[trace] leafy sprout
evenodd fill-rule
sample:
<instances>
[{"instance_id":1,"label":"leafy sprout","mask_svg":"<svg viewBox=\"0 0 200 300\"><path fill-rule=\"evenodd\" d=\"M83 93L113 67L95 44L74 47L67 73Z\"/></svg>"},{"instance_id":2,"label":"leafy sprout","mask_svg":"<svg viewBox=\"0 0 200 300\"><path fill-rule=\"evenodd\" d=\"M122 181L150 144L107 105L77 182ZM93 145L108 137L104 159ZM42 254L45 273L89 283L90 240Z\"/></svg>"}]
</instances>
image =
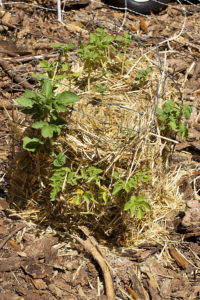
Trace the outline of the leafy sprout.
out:
<instances>
[{"instance_id":1,"label":"leafy sprout","mask_svg":"<svg viewBox=\"0 0 200 300\"><path fill-rule=\"evenodd\" d=\"M182 102L174 102L173 100L169 99L164 104L162 109L160 108L157 109L158 118L161 124L161 130L167 132L165 133L169 135L171 131L176 133L182 138L187 137L188 135L188 130L187 125L183 122L183 118L184 118L189 121L191 114L192 110L192 106L190 105L185 105L184 106Z\"/></svg>"},{"instance_id":2,"label":"leafy sprout","mask_svg":"<svg viewBox=\"0 0 200 300\"><path fill-rule=\"evenodd\" d=\"M144 69L146 70L137 70L137 74L136 79L137 80L139 81L141 89L142 88L144 88L144 86L147 75L153 71L153 68L149 67L149 68Z\"/></svg>"},{"instance_id":3,"label":"leafy sprout","mask_svg":"<svg viewBox=\"0 0 200 300\"><path fill-rule=\"evenodd\" d=\"M123 48L122 63L122 68L121 72L122 76L124 74L124 70L126 61L127 52L128 46L132 43L133 39L131 35L129 33L125 33L124 36L117 36L115 40L118 44L118 45L122 50Z\"/></svg>"},{"instance_id":4,"label":"leafy sprout","mask_svg":"<svg viewBox=\"0 0 200 300\"><path fill-rule=\"evenodd\" d=\"M81 58L84 64L84 68L88 75L88 90L90 90L91 75L92 71L99 67L103 69L105 72L105 64L108 60L110 55L110 50L115 47L111 45L114 40L114 37L105 32L103 28L97 28L95 32L90 34L90 39L88 43L86 44L80 43L80 47L77 51L77 53Z\"/></svg>"}]
</instances>

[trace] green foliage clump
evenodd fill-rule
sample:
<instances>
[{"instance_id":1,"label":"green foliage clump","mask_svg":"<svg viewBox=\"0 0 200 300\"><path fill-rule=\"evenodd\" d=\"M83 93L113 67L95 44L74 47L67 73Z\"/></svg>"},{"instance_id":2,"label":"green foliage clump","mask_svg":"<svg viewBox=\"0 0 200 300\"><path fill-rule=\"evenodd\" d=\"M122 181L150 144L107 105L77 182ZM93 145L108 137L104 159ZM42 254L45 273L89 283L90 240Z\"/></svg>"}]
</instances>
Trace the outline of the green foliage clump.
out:
<instances>
[{"instance_id":1,"label":"green foliage clump","mask_svg":"<svg viewBox=\"0 0 200 300\"><path fill-rule=\"evenodd\" d=\"M149 171L140 171L136 172L134 176L130 178L129 179L128 181L124 181L124 180L120 178L119 173L115 171L113 175L113 177L117 180L114 184L112 193L113 195L117 195L120 197L124 194L125 194L126 202L124 206L124 210L130 210L131 215L132 217L135 213L136 214L136 218L142 218L146 212L150 211L151 209L150 205L147 203L144 195L139 195L135 194L130 197L129 198L131 191L136 190L138 189L138 185L140 181L146 183L151 180L149 174L148 176Z\"/></svg>"},{"instance_id":2,"label":"green foliage clump","mask_svg":"<svg viewBox=\"0 0 200 300\"><path fill-rule=\"evenodd\" d=\"M192 106L190 105L185 105L184 106L182 102L173 102L175 101L168 99L164 104L162 109L160 108L157 109L158 118L161 124L161 130L165 132L169 136L171 132L175 132L182 138L187 137L188 135L188 130L187 125L181 120L184 118L189 121L191 114L192 110Z\"/></svg>"},{"instance_id":3,"label":"green foliage clump","mask_svg":"<svg viewBox=\"0 0 200 300\"><path fill-rule=\"evenodd\" d=\"M151 207L146 201L145 196L137 193L139 186L139 182L146 182L150 181L150 176L148 175L148 171L139 171L127 181L121 178L118 172L116 170L111 177L103 175L103 170L95 167L81 168L80 172L76 173L70 170L72 169L61 166L61 168L56 167L54 174L50 179L53 188L51 194L51 201L55 201L59 193L68 190L72 190L72 197L67 201L74 205L81 205L84 201L88 205L94 203L98 205L105 205L109 204L109 200L115 202L121 203L123 210L130 210L131 216L135 215L138 218L142 218L146 212L150 211Z\"/></svg>"},{"instance_id":4,"label":"green foliage clump","mask_svg":"<svg viewBox=\"0 0 200 300\"><path fill-rule=\"evenodd\" d=\"M143 70L141 69L142 70L137 70L137 73L136 80L138 80L141 88L144 88L145 82L147 75L153 71L153 68L149 67Z\"/></svg>"},{"instance_id":5,"label":"green foliage clump","mask_svg":"<svg viewBox=\"0 0 200 300\"><path fill-rule=\"evenodd\" d=\"M108 90L110 89L106 86L106 82L102 82L97 85L97 89L95 91L101 94L101 100L103 103L103 97L107 90Z\"/></svg>"},{"instance_id":6,"label":"green foliage clump","mask_svg":"<svg viewBox=\"0 0 200 300\"><path fill-rule=\"evenodd\" d=\"M128 47L132 42L133 39L131 35L127 33L125 33L124 36L117 36L115 40L117 43L119 48L123 50L123 54L120 53L120 56L122 56L122 69L121 73L123 76L124 72L125 65L129 63L130 62L126 61L127 51Z\"/></svg>"},{"instance_id":7,"label":"green foliage clump","mask_svg":"<svg viewBox=\"0 0 200 300\"><path fill-rule=\"evenodd\" d=\"M16 100L22 107L21 111L25 114L31 115L33 122L32 127L37 134L36 136L24 137L23 141L23 145L24 149L32 152L36 152L40 149L42 145L46 146L46 150L48 151L49 147L53 145L53 139L56 135L60 135L62 127L66 124L66 120L62 117L62 113L68 111L69 106L71 106L76 102L80 100L78 96L72 92L66 91L55 95L55 88L53 84L49 79L42 80L41 92L35 92L30 90L26 90L23 96Z\"/></svg>"},{"instance_id":8,"label":"green foliage clump","mask_svg":"<svg viewBox=\"0 0 200 300\"><path fill-rule=\"evenodd\" d=\"M122 58L122 63L121 74L123 74L125 66L128 62L126 60L128 46L132 43L132 36L126 32L123 36L117 36L116 39L113 35L109 35L103 28L97 28L94 32L90 34L90 38L88 43L84 44L85 43L80 43L80 47L77 51L78 56L80 56L82 61L84 65L84 70L88 75L88 90L90 90L91 73L98 68L101 68L105 74L109 71L106 68L106 64L110 59L112 54L116 55L118 52ZM122 54L119 50L124 52Z\"/></svg>"},{"instance_id":9,"label":"green foliage clump","mask_svg":"<svg viewBox=\"0 0 200 300\"><path fill-rule=\"evenodd\" d=\"M80 74L73 72L71 64L69 62L69 53L74 52L74 55L78 55L80 58L84 68L84 71L87 75L88 86L88 90L90 90L91 80L91 76L92 72L98 69L104 75L110 72L107 68L107 63L111 61L111 56L118 55L122 58L121 73L123 75L125 68L125 66L130 62L126 61L127 55L128 46L132 43L133 38L130 34L126 33L122 36L119 35L115 37L109 34L102 28L98 28L91 33L89 37L89 41L85 43L81 41L78 47L73 43L70 43L65 45L57 43L51 46L59 51L59 56L57 61L50 63L44 59L40 64L44 71L47 72L48 78L58 81L64 78L68 78L71 88L71 83L73 78L78 77ZM39 79L38 75L36 79Z\"/></svg>"},{"instance_id":10,"label":"green foliage clump","mask_svg":"<svg viewBox=\"0 0 200 300\"><path fill-rule=\"evenodd\" d=\"M106 33L103 28L97 28L95 32L90 34L90 39L88 43L86 44L81 43L80 46L81 47L77 50L77 54L80 56L83 63L85 72L87 72L88 76L88 90L90 90L90 86L91 76L92 70L94 70L99 67L101 67L105 70L105 62L109 61L110 53L111 49L115 47L110 44L114 41L114 37L113 36Z\"/></svg>"}]
</instances>

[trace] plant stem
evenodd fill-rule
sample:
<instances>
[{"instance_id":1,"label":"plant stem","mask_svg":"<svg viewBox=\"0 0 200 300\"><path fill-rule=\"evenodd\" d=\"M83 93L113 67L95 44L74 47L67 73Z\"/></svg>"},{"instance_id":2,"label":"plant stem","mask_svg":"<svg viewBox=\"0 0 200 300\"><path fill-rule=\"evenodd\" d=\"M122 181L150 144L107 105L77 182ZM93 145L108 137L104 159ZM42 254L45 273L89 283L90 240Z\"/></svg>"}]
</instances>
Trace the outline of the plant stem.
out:
<instances>
[{"instance_id":1,"label":"plant stem","mask_svg":"<svg viewBox=\"0 0 200 300\"><path fill-rule=\"evenodd\" d=\"M125 46L124 51L123 59L122 64L122 70L121 75L125 74L124 73L125 60L126 58L127 46Z\"/></svg>"}]
</instances>

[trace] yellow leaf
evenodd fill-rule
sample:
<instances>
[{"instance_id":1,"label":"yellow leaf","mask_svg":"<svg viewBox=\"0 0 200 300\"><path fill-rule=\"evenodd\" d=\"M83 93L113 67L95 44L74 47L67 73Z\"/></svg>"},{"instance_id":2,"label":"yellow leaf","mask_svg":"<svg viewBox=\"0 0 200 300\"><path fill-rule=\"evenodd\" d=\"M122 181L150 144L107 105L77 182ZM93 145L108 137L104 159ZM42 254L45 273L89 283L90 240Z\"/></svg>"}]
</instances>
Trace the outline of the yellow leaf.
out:
<instances>
[{"instance_id":1,"label":"yellow leaf","mask_svg":"<svg viewBox=\"0 0 200 300\"><path fill-rule=\"evenodd\" d=\"M72 199L68 201L69 203L74 204L74 203L76 199L76 197L73 197Z\"/></svg>"},{"instance_id":2,"label":"yellow leaf","mask_svg":"<svg viewBox=\"0 0 200 300\"><path fill-rule=\"evenodd\" d=\"M104 186L100 186L101 189L107 192L107 191L109 189Z\"/></svg>"},{"instance_id":3,"label":"yellow leaf","mask_svg":"<svg viewBox=\"0 0 200 300\"><path fill-rule=\"evenodd\" d=\"M78 195L83 195L84 191L80 189L77 189L76 192Z\"/></svg>"}]
</instances>

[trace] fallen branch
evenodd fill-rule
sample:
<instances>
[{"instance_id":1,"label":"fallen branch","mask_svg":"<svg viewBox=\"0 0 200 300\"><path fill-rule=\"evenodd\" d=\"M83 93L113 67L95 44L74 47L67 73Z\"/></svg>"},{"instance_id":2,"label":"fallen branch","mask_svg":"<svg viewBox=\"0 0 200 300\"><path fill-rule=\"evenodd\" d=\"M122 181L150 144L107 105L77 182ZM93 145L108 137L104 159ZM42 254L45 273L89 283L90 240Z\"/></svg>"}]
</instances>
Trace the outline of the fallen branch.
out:
<instances>
[{"instance_id":1,"label":"fallen branch","mask_svg":"<svg viewBox=\"0 0 200 300\"><path fill-rule=\"evenodd\" d=\"M0 249L3 248L3 247L11 238L13 236L19 231L25 227L27 225L23 224L19 226L10 233L0 244Z\"/></svg>"},{"instance_id":2,"label":"fallen branch","mask_svg":"<svg viewBox=\"0 0 200 300\"><path fill-rule=\"evenodd\" d=\"M169 250L170 254L174 259L178 265L179 266L183 268L183 269L187 269L188 265L188 263L184 256L177 251L173 245L171 246L170 246Z\"/></svg>"},{"instance_id":3,"label":"fallen branch","mask_svg":"<svg viewBox=\"0 0 200 300\"><path fill-rule=\"evenodd\" d=\"M17 27L6 22L2 20L0 20L0 25L6 26L7 27L11 29L20 29L18 28Z\"/></svg>"},{"instance_id":4,"label":"fallen branch","mask_svg":"<svg viewBox=\"0 0 200 300\"><path fill-rule=\"evenodd\" d=\"M112 279L110 271L108 265L106 261L103 257L99 250L99 247L97 247L97 242L93 237L89 235L89 232L87 228L80 227L81 230L85 233L86 233L87 239L85 240L77 236L75 236L76 240L84 247L87 252L89 252L98 263L100 266L103 273L107 297L111 300L114 300L115 298L114 288Z\"/></svg>"},{"instance_id":5,"label":"fallen branch","mask_svg":"<svg viewBox=\"0 0 200 300\"><path fill-rule=\"evenodd\" d=\"M3 59L0 59L0 64L1 66L4 70L9 76L11 79L14 78L14 80L25 88L28 89L32 90L33 88L33 86L27 82L26 83L25 79L17 75L15 75L11 72L10 67L8 63L8 62Z\"/></svg>"},{"instance_id":6,"label":"fallen branch","mask_svg":"<svg viewBox=\"0 0 200 300\"><path fill-rule=\"evenodd\" d=\"M139 299L139 296L138 295L130 286L126 285L125 286L129 293L133 298L133 299L137 299L135 300Z\"/></svg>"},{"instance_id":7,"label":"fallen branch","mask_svg":"<svg viewBox=\"0 0 200 300\"><path fill-rule=\"evenodd\" d=\"M25 56L13 58L4 58L7 60L14 62L25 62L38 60L48 58L53 58L58 56L58 54L56 53L54 54L47 54L32 56L34 55Z\"/></svg>"}]
</instances>

